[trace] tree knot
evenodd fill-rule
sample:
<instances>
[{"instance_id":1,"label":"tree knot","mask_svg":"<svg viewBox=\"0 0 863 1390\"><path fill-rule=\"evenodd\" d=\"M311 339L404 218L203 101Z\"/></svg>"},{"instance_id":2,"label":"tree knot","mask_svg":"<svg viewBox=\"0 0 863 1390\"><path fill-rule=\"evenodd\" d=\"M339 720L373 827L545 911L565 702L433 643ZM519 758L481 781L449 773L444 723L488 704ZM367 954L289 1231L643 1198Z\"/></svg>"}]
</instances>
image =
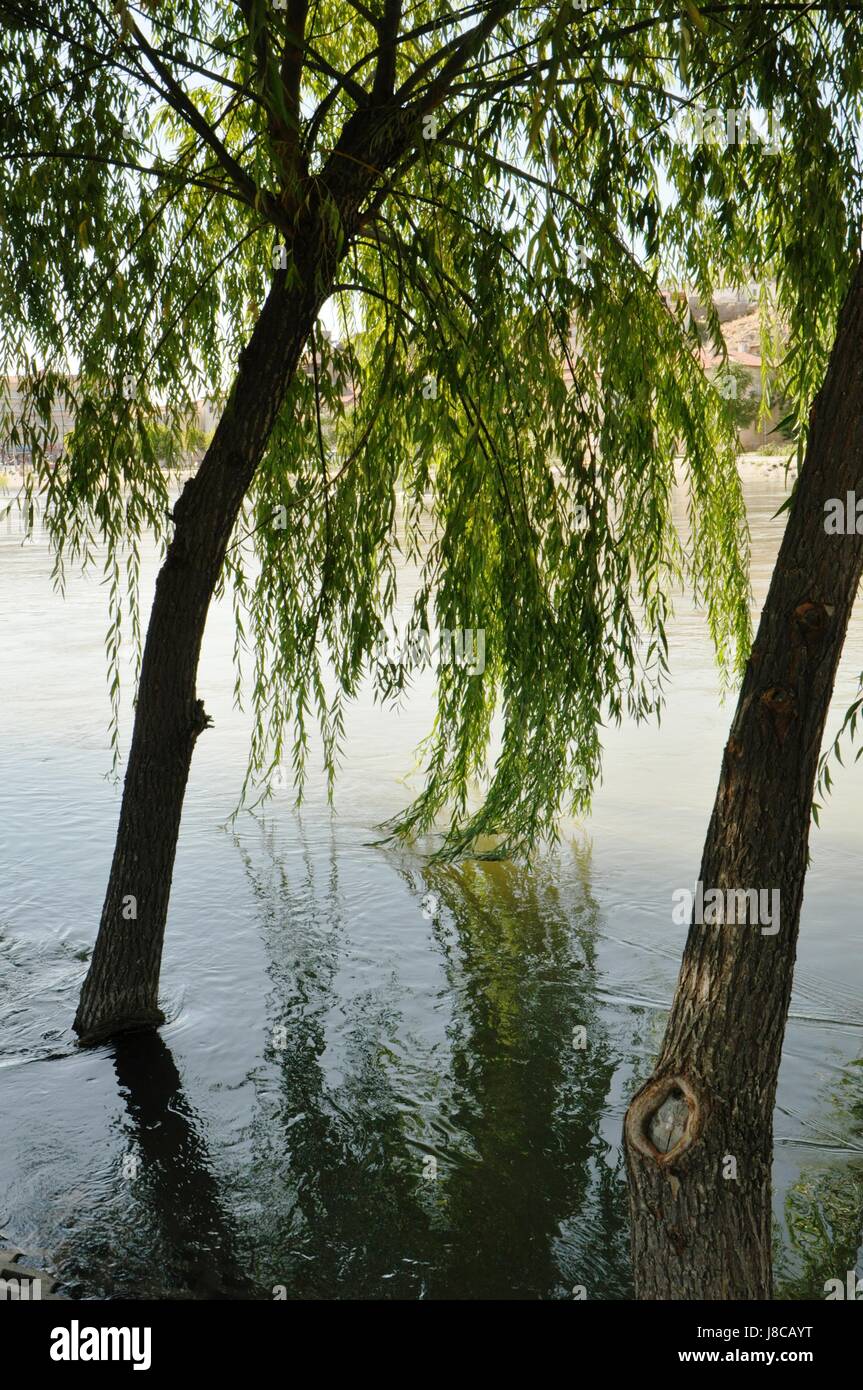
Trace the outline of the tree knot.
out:
<instances>
[{"instance_id":1,"label":"tree knot","mask_svg":"<svg viewBox=\"0 0 863 1390\"><path fill-rule=\"evenodd\" d=\"M194 478L188 478L185 483L173 506L172 516L175 524L179 524L187 513L192 497Z\"/></svg>"},{"instance_id":2,"label":"tree knot","mask_svg":"<svg viewBox=\"0 0 863 1390\"><path fill-rule=\"evenodd\" d=\"M821 640L829 626L835 608L817 602L805 601L794 610L794 620L807 645Z\"/></svg>"},{"instance_id":3,"label":"tree knot","mask_svg":"<svg viewBox=\"0 0 863 1390\"><path fill-rule=\"evenodd\" d=\"M212 727L213 722L210 716L206 713L203 701L199 699L193 703L192 718L192 729L193 737L196 738L206 729Z\"/></svg>"},{"instance_id":4,"label":"tree knot","mask_svg":"<svg viewBox=\"0 0 863 1390\"><path fill-rule=\"evenodd\" d=\"M634 1098L627 1112L625 1124L625 1138L629 1149L649 1159L666 1171L690 1148L700 1134L703 1121L703 1109L696 1091L682 1075L674 1074L649 1081Z\"/></svg>"},{"instance_id":5,"label":"tree knot","mask_svg":"<svg viewBox=\"0 0 863 1390\"><path fill-rule=\"evenodd\" d=\"M761 696L761 705L770 718L779 742L783 743L790 727L797 716L796 692L790 687L775 685L766 689Z\"/></svg>"}]
</instances>

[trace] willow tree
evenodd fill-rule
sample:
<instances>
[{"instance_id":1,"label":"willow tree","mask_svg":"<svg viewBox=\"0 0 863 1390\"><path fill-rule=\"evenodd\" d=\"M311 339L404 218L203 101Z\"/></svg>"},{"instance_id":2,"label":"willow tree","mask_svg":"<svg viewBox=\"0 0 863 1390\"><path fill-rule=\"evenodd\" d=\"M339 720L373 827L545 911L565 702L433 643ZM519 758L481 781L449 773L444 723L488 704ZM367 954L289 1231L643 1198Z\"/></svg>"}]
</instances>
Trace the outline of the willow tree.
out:
<instances>
[{"instance_id":1,"label":"willow tree","mask_svg":"<svg viewBox=\"0 0 863 1390\"><path fill-rule=\"evenodd\" d=\"M695 328L659 294L665 276L688 280L708 306L717 282L770 281L791 336L781 364L765 318L765 353L794 409L801 450L860 224L855 142L860 25L839 6L655 4L607 6L549 0L478 0L455 9L445 3L170 0L142 7L70 0L40 7L2 3L0 330L6 369L21 378L23 414L8 408L4 430L31 451L58 563L103 551L115 610L109 640L116 702L122 621L137 635L137 555L146 529L164 553L142 653L117 840L99 932L74 1026L84 1041L159 1023L159 967L184 793L194 745L209 722L195 680L209 601L224 585L236 600L238 681L256 712L245 795L287 758L301 783L314 722L333 774L348 700L370 673L383 700L398 698L412 675L411 641L393 661L386 638L401 601L395 559L406 553L422 576L411 602L410 632L484 629L487 661L481 679L458 659L440 668L423 792L396 827L403 835L440 826L442 854L459 854L492 833L500 855L521 853L552 832L561 810L584 811L600 771L602 721L657 711L667 671L665 631L674 586L687 575L704 606L719 660L729 679L742 669L749 643L746 531L727 403L699 369ZM219 423L201 464L172 507L162 455L203 395L221 404ZM704 140L704 121L679 122L697 106L779 109L786 136L779 146ZM59 466L50 466L50 403L69 396L76 418ZM685 546L671 521L678 452L691 522ZM332 342L320 324L324 309L340 326ZM719 323L711 311L706 332L721 350Z\"/></svg>"}]
</instances>

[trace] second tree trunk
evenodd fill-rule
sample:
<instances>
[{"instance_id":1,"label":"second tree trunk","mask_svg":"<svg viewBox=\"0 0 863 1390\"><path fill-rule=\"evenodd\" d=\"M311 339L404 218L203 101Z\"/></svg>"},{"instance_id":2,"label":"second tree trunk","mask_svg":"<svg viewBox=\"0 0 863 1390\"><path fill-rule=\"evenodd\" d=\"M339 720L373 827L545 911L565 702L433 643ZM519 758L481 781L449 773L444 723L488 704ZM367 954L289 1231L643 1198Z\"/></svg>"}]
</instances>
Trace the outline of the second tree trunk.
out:
<instances>
[{"instance_id":1,"label":"second tree trunk","mask_svg":"<svg viewBox=\"0 0 863 1390\"><path fill-rule=\"evenodd\" d=\"M863 535L825 533L825 502L863 489L863 273L859 267L842 311L826 378L813 407L809 444L724 754L721 775L699 875L704 890L779 890L778 931L755 920L751 900L742 920L690 925L677 988L656 1072L631 1103L625 1124L625 1147L630 1186L633 1261L637 1296L642 1299L769 1299L771 1295L771 1184L773 1106L792 981L807 859L811 809L821 741L843 643L863 567Z\"/></svg>"}]
</instances>

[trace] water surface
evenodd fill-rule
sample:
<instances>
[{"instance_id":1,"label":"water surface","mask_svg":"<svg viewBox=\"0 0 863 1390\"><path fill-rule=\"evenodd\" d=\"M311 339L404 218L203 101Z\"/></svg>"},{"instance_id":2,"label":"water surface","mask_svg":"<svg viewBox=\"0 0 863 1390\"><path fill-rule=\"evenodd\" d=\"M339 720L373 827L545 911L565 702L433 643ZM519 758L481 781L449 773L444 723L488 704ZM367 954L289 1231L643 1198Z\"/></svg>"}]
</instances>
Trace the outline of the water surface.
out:
<instances>
[{"instance_id":1,"label":"water surface","mask_svg":"<svg viewBox=\"0 0 863 1390\"><path fill-rule=\"evenodd\" d=\"M620 1132L628 1095L651 1072L686 933L671 921L672 890L694 884L732 708L722 704L704 620L682 595L671 642L673 682L662 726L606 730L605 780L588 823L565 825L561 846L529 871L503 862L429 872L422 853L374 847L375 826L408 802L416 743L429 727L428 683L397 717L362 699L354 709L334 813L315 768L301 814L285 790L260 813L226 825L244 774L249 723L233 706L231 607L215 607L208 628L198 687L216 724L196 748L177 860L162 980L167 1026L156 1036L79 1051L69 1027L100 912L120 803L107 749L106 593L97 576L70 575L65 600L51 590L48 548L0 529L0 1000L0 1232L58 1270L74 1297L293 1298L570 1298L579 1286L594 1300L631 1297ZM863 1176L861 771L851 767L839 780L813 839L796 981L776 1109L776 1237L783 1291L823 1297L823 1283L860 1263ZM780 535L784 479L779 471L747 479L756 600L763 599ZM863 622L858 611L846 646L830 728L839 722L863 668Z\"/></svg>"}]
</instances>

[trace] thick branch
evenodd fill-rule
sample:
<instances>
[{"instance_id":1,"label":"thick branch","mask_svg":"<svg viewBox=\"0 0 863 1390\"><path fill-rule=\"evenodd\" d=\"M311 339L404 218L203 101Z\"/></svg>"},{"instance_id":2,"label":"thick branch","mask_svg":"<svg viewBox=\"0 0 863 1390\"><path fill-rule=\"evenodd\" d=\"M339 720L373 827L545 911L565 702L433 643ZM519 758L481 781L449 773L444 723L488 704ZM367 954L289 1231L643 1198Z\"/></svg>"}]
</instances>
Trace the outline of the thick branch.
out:
<instances>
[{"instance_id":1,"label":"thick branch","mask_svg":"<svg viewBox=\"0 0 863 1390\"><path fill-rule=\"evenodd\" d=\"M401 0L385 0L384 15L378 26L379 54L374 78L372 99L374 105L382 105L393 96L395 85L397 42L402 10Z\"/></svg>"},{"instance_id":2,"label":"thick branch","mask_svg":"<svg viewBox=\"0 0 863 1390\"><path fill-rule=\"evenodd\" d=\"M281 65L281 79L285 102L288 111L296 121L295 138L299 130L301 82L302 74L304 41L309 5L309 0L289 0L286 23L286 36Z\"/></svg>"},{"instance_id":3,"label":"thick branch","mask_svg":"<svg viewBox=\"0 0 863 1390\"><path fill-rule=\"evenodd\" d=\"M417 67L411 76L396 93L396 99L402 104L414 92L425 76L434 70L445 58L443 67L428 89L422 101L422 109L426 111L445 95L449 83L466 65L502 20L519 7L513 0L498 0L490 8L484 18L465 34L461 34Z\"/></svg>"}]
</instances>

